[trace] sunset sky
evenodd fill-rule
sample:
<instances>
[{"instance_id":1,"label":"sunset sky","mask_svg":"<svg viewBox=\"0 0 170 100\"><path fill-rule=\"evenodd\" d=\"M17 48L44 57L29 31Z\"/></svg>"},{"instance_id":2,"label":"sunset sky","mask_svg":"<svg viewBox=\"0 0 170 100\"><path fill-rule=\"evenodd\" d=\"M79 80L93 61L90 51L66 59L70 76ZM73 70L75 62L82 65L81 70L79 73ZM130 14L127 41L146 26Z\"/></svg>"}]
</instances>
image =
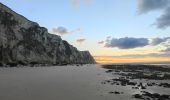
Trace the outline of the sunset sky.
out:
<instances>
[{"instance_id":1,"label":"sunset sky","mask_svg":"<svg viewBox=\"0 0 170 100\"><path fill-rule=\"evenodd\" d=\"M99 63L116 63L139 62L159 62L170 61L170 0L0 0L0 2L6 5L11 8L18 13L33 21L37 22L41 26L48 28L49 33L60 35L62 39L66 40L80 50L89 50L91 53Z\"/></svg>"}]
</instances>

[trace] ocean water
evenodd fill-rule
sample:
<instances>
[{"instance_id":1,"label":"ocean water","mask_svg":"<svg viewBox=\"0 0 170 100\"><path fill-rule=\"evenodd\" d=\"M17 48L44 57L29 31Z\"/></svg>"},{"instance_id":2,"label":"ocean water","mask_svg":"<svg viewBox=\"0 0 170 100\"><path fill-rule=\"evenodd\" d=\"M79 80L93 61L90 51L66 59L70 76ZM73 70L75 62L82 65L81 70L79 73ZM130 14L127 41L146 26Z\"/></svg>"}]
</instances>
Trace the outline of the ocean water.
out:
<instances>
[{"instance_id":1,"label":"ocean water","mask_svg":"<svg viewBox=\"0 0 170 100\"><path fill-rule=\"evenodd\" d=\"M128 64L135 65L141 65L139 64L146 65L163 65L170 66L170 62L167 62L163 63L163 62L161 63L157 62L159 63L148 62L150 63L143 62L141 63L109 63L109 65L113 65L117 64L120 65L124 64L124 65Z\"/></svg>"}]
</instances>

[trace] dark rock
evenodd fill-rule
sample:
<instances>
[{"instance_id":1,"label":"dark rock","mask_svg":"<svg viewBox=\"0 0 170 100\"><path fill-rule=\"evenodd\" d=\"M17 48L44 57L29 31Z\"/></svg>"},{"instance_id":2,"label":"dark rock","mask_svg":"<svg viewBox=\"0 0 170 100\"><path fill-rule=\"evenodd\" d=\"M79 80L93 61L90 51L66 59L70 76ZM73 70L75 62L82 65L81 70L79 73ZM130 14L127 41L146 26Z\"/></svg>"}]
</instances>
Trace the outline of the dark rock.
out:
<instances>
[{"instance_id":1,"label":"dark rock","mask_svg":"<svg viewBox=\"0 0 170 100\"><path fill-rule=\"evenodd\" d=\"M0 67L4 66L2 65L4 64L0 63Z\"/></svg>"},{"instance_id":2,"label":"dark rock","mask_svg":"<svg viewBox=\"0 0 170 100\"><path fill-rule=\"evenodd\" d=\"M142 79L151 80L149 79L156 80L170 80L170 74L166 74L166 72L170 72L170 68L166 66L162 65L103 65L103 68L107 69L112 70L115 72L114 74L121 75L119 76L124 76L129 79ZM151 75L147 75L147 73L151 73ZM117 70L118 71L120 72L118 73L116 73ZM162 78L162 74L164 74L163 76Z\"/></svg>"},{"instance_id":3,"label":"dark rock","mask_svg":"<svg viewBox=\"0 0 170 100\"><path fill-rule=\"evenodd\" d=\"M12 67L14 67L18 65L19 64L15 63L11 62L12 63L8 63L5 65Z\"/></svg>"},{"instance_id":4,"label":"dark rock","mask_svg":"<svg viewBox=\"0 0 170 100\"><path fill-rule=\"evenodd\" d=\"M139 89L139 87L132 87L132 89Z\"/></svg>"},{"instance_id":5,"label":"dark rock","mask_svg":"<svg viewBox=\"0 0 170 100\"><path fill-rule=\"evenodd\" d=\"M157 93L153 93L153 94L145 91L141 91L144 93L142 94L144 97L148 97L151 98L155 100L169 100L170 99L170 95L164 95L166 94L161 95Z\"/></svg>"},{"instance_id":6,"label":"dark rock","mask_svg":"<svg viewBox=\"0 0 170 100\"><path fill-rule=\"evenodd\" d=\"M120 94L120 92L115 91L115 94Z\"/></svg>"},{"instance_id":7,"label":"dark rock","mask_svg":"<svg viewBox=\"0 0 170 100\"><path fill-rule=\"evenodd\" d=\"M123 94L123 92L114 91L116 92L111 91L111 92L108 93L111 94Z\"/></svg>"},{"instance_id":8,"label":"dark rock","mask_svg":"<svg viewBox=\"0 0 170 100\"><path fill-rule=\"evenodd\" d=\"M130 65L127 64L125 65L103 65L103 68L108 69L110 69L114 70L112 69L125 72L131 72L136 73L145 71L143 72L147 71L146 70L150 72L158 71L159 72L170 72L170 68L166 67L168 66L156 65L132 65L128 64Z\"/></svg>"},{"instance_id":9,"label":"dark rock","mask_svg":"<svg viewBox=\"0 0 170 100\"><path fill-rule=\"evenodd\" d=\"M138 94L134 94L133 96L134 98L143 99L142 95Z\"/></svg>"},{"instance_id":10,"label":"dark rock","mask_svg":"<svg viewBox=\"0 0 170 100\"><path fill-rule=\"evenodd\" d=\"M130 85L134 86L138 83L136 82L128 82L127 85Z\"/></svg>"},{"instance_id":11,"label":"dark rock","mask_svg":"<svg viewBox=\"0 0 170 100\"><path fill-rule=\"evenodd\" d=\"M125 85L136 86L137 84L137 82L131 82L130 80L122 78L114 78L116 79L105 80L105 83L108 83L112 85L116 85L127 86ZM141 85L138 86L141 87Z\"/></svg>"},{"instance_id":12,"label":"dark rock","mask_svg":"<svg viewBox=\"0 0 170 100\"><path fill-rule=\"evenodd\" d=\"M113 71L113 70L107 70L106 73L114 72Z\"/></svg>"},{"instance_id":13,"label":"dark rock","mask_svg":"<svg viewBox=\"0 0 170 100\"><path fill-rule=\"evenodd\" d=\"M164 74L164 77L162 78L166 79L170 79L170 74Z\"/></svg>"},{"instance_id":14,"label":"dark rock","mask_svg":"<svg viewBox=\"0 0 170 100\"><path fill-rule=\"evenodd\" d=\"M166 99L170 99L170 95L161 95L161 98L164 98L161 100Z\"/></svg>"},{"instance_id":15,"label":"dark rock","mask_svg":"<svg viewBox=\"0 0 170 100\"><path fill-rule=\"evenodd\" d=\"M142 83L141 82L138 86L142 87L140 88L142 89L146 89L145 85L144 87Z\"/></svg>"},{"instance_id":16,"label":"dark rock","mask_svg":"<svg viewBox=\"0 0 170 100\"><path fill-rule=\"evenodd\" d=\"M18 64L21 65L25 66L26 64L26 63L22 61L18 61Z\"/></svg>"},{"instance_id":17,"label":"dark rock","mask_svg":"<svg viewBox=\"0 0 170 100\"><path fill-rule=\"evenodd\" d=\"M142 86L141 85L141 89L146 89L146 87Z\"/></svg>"},{"instance_id":18,"label":"dark rock","mask_svg":"<svg viewBox=\"0 0 170 100\"><path fill-rule=\"evenodd\" d=\"M158 85L166 88L170 88L170 84L168 83L161 83Z\"/></svg>"},{"instance_id":19,"label":"dark rock","mask_svg":"<svg viewBox=\"0 0 170 100\"><path fill-rule=\"evenodd\" d=\"M160 94L156 93L154 93L153 96L155 98L160 98Z\"/></svg>"},{"instance_id":20,"label":"dark rock","mask_svg":"<svg viewBox=\"0 0 170 100\"><path fill-rule=\"evenodd\" d=\"M101 84L106 84L106 82L101 82Z\"/></svg>"}]
</instances>

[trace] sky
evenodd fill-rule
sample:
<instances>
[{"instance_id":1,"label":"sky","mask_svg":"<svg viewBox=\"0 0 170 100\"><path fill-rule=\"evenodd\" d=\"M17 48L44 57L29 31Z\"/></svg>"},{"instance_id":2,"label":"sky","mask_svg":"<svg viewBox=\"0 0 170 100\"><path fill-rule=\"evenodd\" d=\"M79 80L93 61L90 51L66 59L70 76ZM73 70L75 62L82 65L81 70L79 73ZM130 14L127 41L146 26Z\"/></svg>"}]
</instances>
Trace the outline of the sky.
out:
<instances>
[{"instance_id":1,"label":"sky","mask_svg":"<svg viewBox=\"0 0 170 100\"><path fill-rule=\"evenodd\" d=\"M39 25L47 28L50 33L54 34L59 35L65 40L76 47L80 50L89 50L92 55L93 55L97 62L102 63L116 63L139 62L163 62L170 61L170 0L0 0L0 2L6 5L12 9L16 12L24 16L30 20L39 23Z\"/></svg>"}]
</instances>

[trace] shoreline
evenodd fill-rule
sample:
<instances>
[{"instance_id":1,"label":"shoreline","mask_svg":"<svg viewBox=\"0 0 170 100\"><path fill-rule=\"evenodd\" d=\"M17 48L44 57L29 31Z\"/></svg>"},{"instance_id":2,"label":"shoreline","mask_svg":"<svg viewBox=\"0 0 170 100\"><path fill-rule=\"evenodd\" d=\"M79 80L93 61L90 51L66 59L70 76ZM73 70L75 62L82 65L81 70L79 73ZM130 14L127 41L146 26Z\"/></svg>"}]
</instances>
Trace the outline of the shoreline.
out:
<instances>
[{"instance_id":1,"label":"shoreline","mask_svg":"<svg viewBox=\"0 0 170 100\"><path fill-rule=\"evenodd\" d=\"M106 73L110 74L114 77L102 82L102 84L109 84L113 86L119 86L124 87L128 86L129 87L133 90L136 90L136 93L132 94L132 97L138 99L149 100L153 100L157 99L164 100L170 99L170 95L165 92L166 93L161 93L161 91L154 92L153 89L156 88L169 89L169 93L170 91L170 67L166 65L112 65L108 64L110 65L103 65L102 67L106 69ZM114 92L112 91L108 93L114 94L117 93L117 94L121 92Z\"/></svg>"}]
</instances>

